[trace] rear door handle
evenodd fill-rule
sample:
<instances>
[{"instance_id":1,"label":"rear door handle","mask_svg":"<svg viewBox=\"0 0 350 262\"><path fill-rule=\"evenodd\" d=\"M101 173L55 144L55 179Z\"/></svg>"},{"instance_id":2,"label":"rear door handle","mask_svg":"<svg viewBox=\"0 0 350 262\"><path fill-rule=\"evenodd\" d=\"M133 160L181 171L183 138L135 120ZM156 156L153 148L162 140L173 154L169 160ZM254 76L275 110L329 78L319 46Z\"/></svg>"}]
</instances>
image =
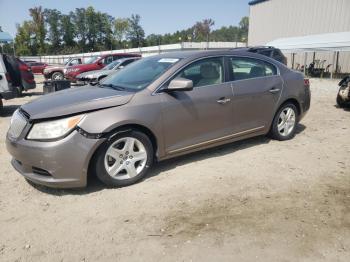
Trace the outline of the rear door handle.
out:
<instances>
[{"instance_id":1,"label":"rear door handle","mask_svg":"<svg viewBox=\"0 0 350 262\"><path fill-rule=\"evenodd\" d=\"M273 94L280 92L280 90L281 89L277 88L274 87L270 89L269 92Z\"/></svg>"},{"instance_id":2,"label":"rear door handle","mask_svg":"<svg viewBox=\"0 0 350 262\"><path fill-rule=\"evenodd\" d=\"M231 101L231 100L232 99L223 97L221 98L218 100L217 99L217 103L221 104L225 104Z\"/></svg>"}]
</instances>

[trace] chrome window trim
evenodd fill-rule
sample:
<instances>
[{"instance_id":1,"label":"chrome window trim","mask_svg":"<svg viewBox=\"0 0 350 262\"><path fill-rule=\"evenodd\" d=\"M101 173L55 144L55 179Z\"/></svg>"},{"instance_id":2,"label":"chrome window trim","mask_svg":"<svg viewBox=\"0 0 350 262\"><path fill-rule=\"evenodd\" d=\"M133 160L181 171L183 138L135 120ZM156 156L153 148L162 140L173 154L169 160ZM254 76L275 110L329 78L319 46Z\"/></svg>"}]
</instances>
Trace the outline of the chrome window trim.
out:
<instances>
[{"instance_id":1,"label":"chrome window trim","mask_svg":"<svg viewBox=\"0 0 350 262\"><path fill-rule=\"evenodd\" d=\"M270 64L276 68L276 75L259 77L241 80L225 81L221 84L229 83L233 83L239 81L244 81L254 79L264 78L271 77L279 76L282 78L281 76L279 67L274 64L273 62L267 61L263 59L249 56L245 55L227 54L223 55L214 55L206 56L199 58L198 58L187 63L180 68L176 71L159 85L152 93L152 97L154 95L163 94L163 92L159 92L166 82L168 81L187 66L200 60L208 58L223 57L240 57L245 58L254 59ZM216 83L215 85L212 85L202 86L199 88L205 87L209 87L217 85ZM225 71L225 62L224 65L224 79L226 78ZM196 87L194 88L198 88L200 87Z\"/></svg>"}]
</instances>

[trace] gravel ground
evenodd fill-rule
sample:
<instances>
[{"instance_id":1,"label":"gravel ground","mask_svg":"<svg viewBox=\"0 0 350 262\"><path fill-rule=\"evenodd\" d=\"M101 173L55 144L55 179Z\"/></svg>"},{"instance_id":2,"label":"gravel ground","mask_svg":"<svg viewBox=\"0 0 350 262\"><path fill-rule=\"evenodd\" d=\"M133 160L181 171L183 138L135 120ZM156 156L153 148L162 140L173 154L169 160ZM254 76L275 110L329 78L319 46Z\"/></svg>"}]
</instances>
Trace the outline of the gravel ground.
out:
<instances>
[{"instance_id":1,"label":"gravel ground","mask_svg":"<svg viewBox=\"0 0 350 262\"><path fill-rule=\"evenodd\" d=\"M298 133L294 139L286 142L277 142L264 137L260 137L208 150L160 163L153 170L148 178L143 182L126 188L106 189L98 181L94 181L84 190L56 190L31 185L10 166L10 157L6 150L4 141L11 115L18 106L37 97L40 93L29 93L23 98L5 101L5 109L0 118L0 261L350 261L350 111L337 108L335 102L338 82L326 80L312 80L312 105L309 113L298 127Z\"/></svg>"}]
</instances>

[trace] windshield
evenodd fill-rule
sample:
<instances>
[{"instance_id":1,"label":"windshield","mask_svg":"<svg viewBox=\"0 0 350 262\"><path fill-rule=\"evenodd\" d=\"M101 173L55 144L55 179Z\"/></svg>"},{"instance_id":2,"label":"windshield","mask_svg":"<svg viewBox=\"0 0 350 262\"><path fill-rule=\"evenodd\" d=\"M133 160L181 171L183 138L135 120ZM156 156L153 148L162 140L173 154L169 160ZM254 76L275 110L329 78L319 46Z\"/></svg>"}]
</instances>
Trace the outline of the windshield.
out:
<instances>
[{"instance_id":1,"label":"windshield","mask_svg":"<svg viewBox=\"0 0 350 262\"><path fill-rule=\"evenodd\" d=\"M84 63L86 64L90 64L95 62L102 57L98 56L94 56L90 58Z\"/></svg>"},{"instance_id":2,"label":"windshield","mask_svg":"<svg viewBox=\"0 0 350 262\"><path fill-rule=\"evenodd\" d=\"M175 58L170 58L148 57L135 62L126 67L122 70L115 74L113 74L108 77L102 82L102 86L109 87L114 87L117 89L124 89L132 91L137 91L143 89L153 82L173 65L181 59Z\"/></svg>"},{"instance_id":3,"label":"windshield","mask_svg":"<svg viewBox=\"0 0 350 262\"><path fill-rule=\"evenodd\" d=\"M119 65L121 62L121 60L117 60L109 64L102 69L106 70L111 70L115 67Z\"/></svg>"}]
</instances>

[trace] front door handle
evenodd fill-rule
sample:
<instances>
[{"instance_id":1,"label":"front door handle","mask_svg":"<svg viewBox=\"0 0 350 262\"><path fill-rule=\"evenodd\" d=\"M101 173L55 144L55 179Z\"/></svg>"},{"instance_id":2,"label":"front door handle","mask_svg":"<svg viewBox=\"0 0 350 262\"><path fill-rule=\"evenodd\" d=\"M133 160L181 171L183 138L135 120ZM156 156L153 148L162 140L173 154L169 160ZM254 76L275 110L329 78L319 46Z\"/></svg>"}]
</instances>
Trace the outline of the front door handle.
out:
<instances>
[{"instance_id":1,"label":"front door handle","mask_svg":"<svg viewBox=\"0 0 350 262\"><path fill-rule=\"evenodd\" d=\"M223 97L221 98L218 100L217 99L217 103L221 104L225 104L231 101L231 100L232 99Z\"/></svg>"},{"instance_id":2,"label":"front door handle","mask_svg":"<svg viewBox=\"0 0 350 262\"><path fill-rule=\"evenodd\" d=\"M277 88L274 87L270 89L269 92L273 94L280 92L280 90L281 89Z\"/></svg>"}]
</instances>

